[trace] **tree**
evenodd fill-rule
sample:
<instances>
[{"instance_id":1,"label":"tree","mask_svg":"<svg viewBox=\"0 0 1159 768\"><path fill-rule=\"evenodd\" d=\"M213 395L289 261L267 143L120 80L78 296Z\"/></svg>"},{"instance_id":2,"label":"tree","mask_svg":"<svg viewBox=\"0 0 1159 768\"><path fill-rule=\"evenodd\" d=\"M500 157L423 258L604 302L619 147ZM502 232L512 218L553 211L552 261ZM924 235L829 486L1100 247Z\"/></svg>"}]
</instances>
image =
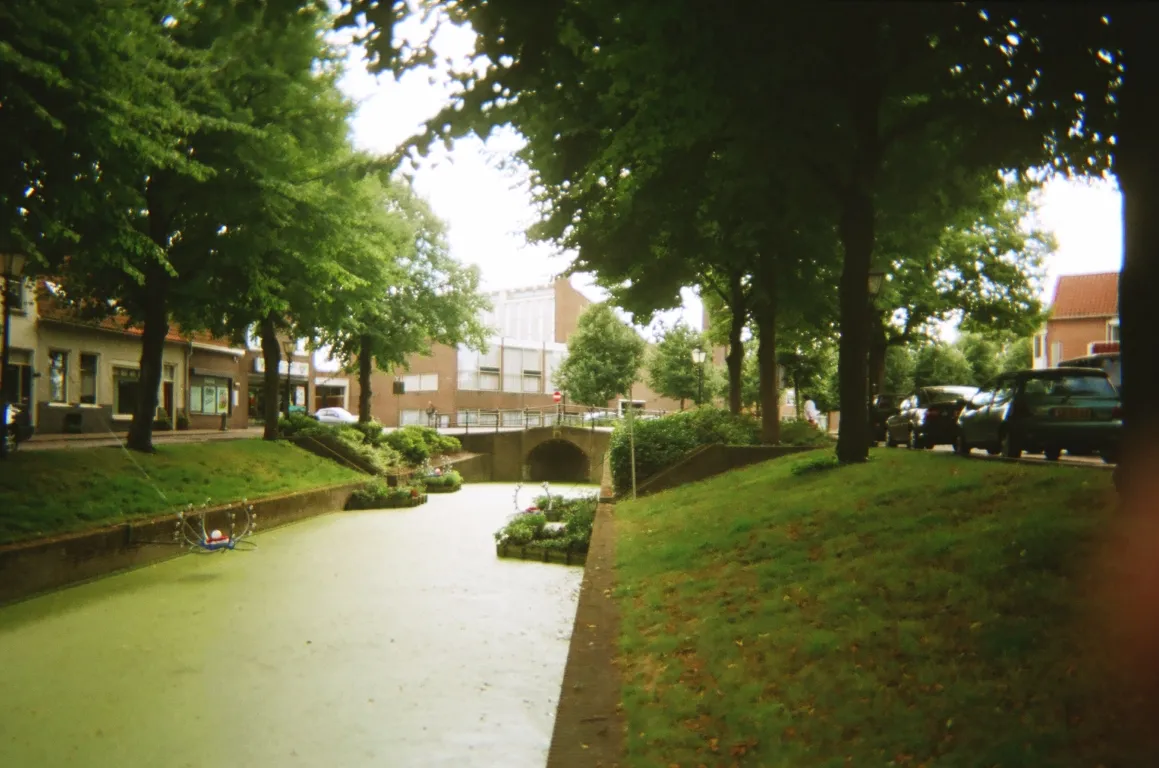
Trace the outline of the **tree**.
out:
<instances>
[{"instance_id":1,"label":"tree","mask_svg":"<svg viewBox=\"0 0 1159 768\"><path fill-rule=\"evenodd\" d=\"M647 357L648 386L657 394L680 401L680 408L684 411L686 399L699 404L710 401L713 387L711 362L707 360L709 348L702 335L679 323L663 331L660 339ZM693 350L699 348L706 353L706 361L698 366L692 359Z\"/></svg>"},{"instance_id":2,"label":"tree","mask_svg":"<svg viewBox=\"0 0 1159 768\"><path fill-rule=\"evenodd\" d=\"M966 383L982 386L993 380L1000 371L1000 361L1001 343L977 333L962 333L953 345L960 351L970 366L971 374L968 380L962 380Z\"/></svg>"},{"instance_id":3,"label":"tree","mask_svg":"<svg viewBox=\"0 0 1159 768\"><path fill-rule=\"evenodd\" d=\"M363 423L371 421L372 370L390 371L406 363L411 354L428 354L433 344L466 344L473 349L482 349L488 332L478 318L488 305L485 297L480 294L478 268L462 266L449 255L443 226L426 203L398 182L379 187L373 177L367 181L371 204L364 214L361 263L367 265L366 278L338 297L331 307L342 316L322 329L322 341L330 346L336 358L358 372L361 395L359 417Z\"/></svg>"},{"instance_id":4,"label":"tree","mask_svg":"<svg viewBox=\"0 0 1159 768\"><path fill-rule=\"evenodd\" d=\"M885 366L884 385L881 389L882 394L904 395L914 391L915 358L909 346L898 346L888 347L885 357Z\"/></svg>"},{"instance_id":5,"label":"tree","mask_svg":"<svg viewBox=\"0 0 1159 768\"><path fill-rule=\"evenodd\" d=\"M997 374L1012 372L1031 368L1033 364L1033 347L1031 338L1026 337L1010 340L1000 351L998 357Z\"/></svg>"},{"instance_id":6,"label":"tree","mask_svg":"<svg viewBox=\"0 0 1159 768\"><path fill-rule=\"evenodd\" d=\"M942 342L937 342L924 345L918 349L915 357L913 379L915 388L944 385L962 385L971 383L974 376L970 363L960 349Z\"/></svg>"},{"instance_id":7,"label":"tree","mask_svg":"<svg viewBox=\"0 0 1159 768\"><path fill-rule=\"evenodd\" d=\"M592 406L604 406L619 395L628 394L639 373L644 357L645 343L638 333L619 319L607 302L589 306L580 317L575 331L568 341L568 356L556 371L555 385L574 402Z\"/></svg>"}]
</instances>

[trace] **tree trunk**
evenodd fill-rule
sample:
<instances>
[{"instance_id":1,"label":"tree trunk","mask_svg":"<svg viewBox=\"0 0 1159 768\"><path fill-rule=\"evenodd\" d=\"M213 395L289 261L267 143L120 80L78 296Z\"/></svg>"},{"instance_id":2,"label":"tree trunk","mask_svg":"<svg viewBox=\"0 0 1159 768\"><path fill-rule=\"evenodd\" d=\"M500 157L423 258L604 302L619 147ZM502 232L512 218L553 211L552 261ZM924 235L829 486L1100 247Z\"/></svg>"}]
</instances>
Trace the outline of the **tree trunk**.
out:
<instances>
[{"instance_id":1,"label":"tree trunk","mask_svg":"<svg viewBox=\"0 0 1159 768\"><path fill-rule=\"evenodd\" d=\"M164 346L169 330L167 304L170 276L161 265L155 265L146 270L143 294L145 300L137 397L127 440L128 449L151 454L155 450L152 442L153 424L156 417L162 374Z\"/></svg>"},{"instance_id":2,"label":"tree trunk","mask_svg":"<svg viewBox=\"0 0 1159 768\"><path fill-rule=\"evenodd\" d=\"M867 284L874 242L874 213L872 201L867 193L855 191L850 193L845 201L840 230L844 253L843 266L839 288L840 314L840 340L838 365L840 418L837 451L838 459L844 463L867 461L870 436L867 383L867 359L869 336L866 320L870 310Z\"/></svg>"},{"instance_id":3,"label":"tree trunk","mask_svg":"<svg viewBox=\"0 0 1159 768\"><path fill-rule=\"evenodd\" d=\"M729 382L729 408L731 413L740 414L742 407L743 371L744 351L742 335L747 315L747 310L743 285L743 275L738 271L730 275L730 310L729 347L726 359Z\"/></svg>"},{"instance_id":4,"label":"tree trunk","mask_svg":"<svg viewBox=\"0 0 1159 768\"><path fill-rule=\"evenodd\" d=\"M803 420L804 400L801 390L800 382L799 369L795 369L793 373L794 400L795 406L795 415L798 421Z\"/></svg>"},{"instance_id":5,"label":"tree trunk","mask_svg":"<svg viewBox=\"0 0 1159 768\"><path fill-rule=\"evenodd\" d=\"M680 411L684 412L685 408L685 398L681 398L679 402L680 402Z\"/></svg>"},{"instance_id":6,"label":"tree trunk","mask_svg":"<svg viewBox=\"0 0 1159 768\"><path fill-rule=\"evenodd\" d=\"M1119 284L1119 312L1121 319L1122 392L1124 412L1124 446L1121 455L1123 477L1132 470L1133 460L1142 457L1159 424L1159 389L1154 386L1159 377L1159 339L1154 332L1159 326L1159 304L1154 299L1154 287L1159 284L1159 220L1154 213L1159 201L1159 153L1153 148L1159 132L1159 114L1149 100L1159 87L1159 56L1148 38L1155 13L1146 3L1123 8L1126 35L1126 64L1128 69L1119 99L1121 113L1115 157L1115 169L1124 196L1124 261Z\"/></svg>"},{"instance_id":7,"label":"tree trunk","mask_svg":"<svg viewBox=\"0 0 1159 768\"><path fill-rule=\"evenodd\" d=\"M275 441L278 437L278 426L280 410L278 406L281 381L279 373L281 358L281 345L277 335L277 328L274 315L269 314L260 323L260 336L265 368L263 379L264 400L263 409L264 426L263 439Z\"/></svg>"},{"instance_id":8,"label":"tree trunk","mask_svg":"<svg viewBox=\"0 0 1159 768\"><path fill-rule=\"evenodd\" d=\"M373 368L373 357L371 347L371 338L367 335L363 335L360 340L360 345L358 358L360 394L359 405L359 422L368 424L372 419L371 412L372 394L371 383Z\"/></svg>"},{"instance_id":9,"label":"tree trunk","mask_svg":"<svg viewBox=\"0 0 1159 768\"><path fill-rule=\"evenodd\" d=\"M776 310L775 287L764 288L766 294L755 308L758 330L758 352L759 386L761 413L761 437L764 444L774 445L780 443L779 380L776 356Z\"/></svg>"}]
</instances>

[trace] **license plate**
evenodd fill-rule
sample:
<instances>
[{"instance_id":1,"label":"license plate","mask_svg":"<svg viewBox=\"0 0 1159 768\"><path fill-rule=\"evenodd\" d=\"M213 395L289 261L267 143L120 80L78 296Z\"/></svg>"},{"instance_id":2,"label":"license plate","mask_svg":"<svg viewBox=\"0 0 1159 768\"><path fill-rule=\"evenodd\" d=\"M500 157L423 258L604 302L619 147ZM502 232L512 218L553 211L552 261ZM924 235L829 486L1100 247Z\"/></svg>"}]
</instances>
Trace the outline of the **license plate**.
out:
<instances>
[{"instance_id":1,"label":"license plate","mask_svg":"<svg viewBox=\"0 0 1159 768\"><path fill-rule=\"evenodd\" d=\"M1062 420L1078 421L1083 420L1090 420L1092 416L1092 410L1089 408L1063 407L1059 407L1052 410L1052 414L1054 418Z\"/></svg>"}]
</instances>

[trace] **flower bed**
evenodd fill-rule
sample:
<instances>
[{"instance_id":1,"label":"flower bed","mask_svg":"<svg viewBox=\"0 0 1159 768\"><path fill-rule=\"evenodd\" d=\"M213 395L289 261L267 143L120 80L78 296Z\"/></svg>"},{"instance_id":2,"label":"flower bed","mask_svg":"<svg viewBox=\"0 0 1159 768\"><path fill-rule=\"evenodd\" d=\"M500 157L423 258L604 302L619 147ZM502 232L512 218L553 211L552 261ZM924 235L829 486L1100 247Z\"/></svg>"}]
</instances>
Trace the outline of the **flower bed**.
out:
<instances>
[{"instance_id":1,"label":"flower bed","mask_svg":"<svg viewBox=\"0 0 1159 768\"><path fill-rule=\"evenodd\" d=\"M346 506L346 510L360 510L416 507L427 502L427 496L420 488L407 486L392 487L382 480L375 480L351 494Z\"/></svg>"},{"instance_id":2,"label":"flower bed","mask_svg":"<svg viewBox=\"0 0 1159 768\"><path fill-rule=\"evenodd\" d=\"M428 474L421 477L419 481L428 493L453 493L461 489L463 482L462 476L454 470L435 470L435 474Z\"/></svg>"},{"instance_id":3,"label":"flower bed","mask_svg":"<svg viewBox=\"0 0 1159 768\"><path fill-rule=\"evenodd\" d=\"M552 516L558 515L559 522L549 521L544 513L536 508L516 514L504 527L495 533L498 556L540 560L547 562L584 563L589 545L597 501L595 494L569 499L553 497L551 505ZM547 505L547 498L537 501L537 508L541 502Z\"/></svg>"}]
</instances>

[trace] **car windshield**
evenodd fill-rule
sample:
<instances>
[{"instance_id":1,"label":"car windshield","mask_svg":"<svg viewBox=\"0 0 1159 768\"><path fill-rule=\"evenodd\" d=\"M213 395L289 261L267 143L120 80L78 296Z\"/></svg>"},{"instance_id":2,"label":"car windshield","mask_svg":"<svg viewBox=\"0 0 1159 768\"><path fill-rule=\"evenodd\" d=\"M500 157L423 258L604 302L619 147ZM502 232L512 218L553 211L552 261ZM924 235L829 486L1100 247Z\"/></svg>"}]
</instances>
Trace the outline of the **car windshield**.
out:
<instances>
[{"instance_id":1,"label":"car windshield","mask_svg":"<svg viewBox=\"0 0 1159 768\"><path fill-rule=\"evenodd\" d=\"M960 400L969 401L978 391L977 387L941 387L943 388L925 390L922 395L922 401L926 404L937 404L950 402L954 402Z\"/></svg>"},{"instance_id":2,"label":"car windshield","mask_svg":"<svg viewBox=\"0 0 1159 768\"><path fill-rule=\"evenodd\" d=\"M1024 394L1031 399L1064 398L1118 398L1118 393L1105 375L1091 374L1092 375L1074 374L1069 375L1035 378L1028 379L1024 386Z\"/></svg>"}]
</instances>

